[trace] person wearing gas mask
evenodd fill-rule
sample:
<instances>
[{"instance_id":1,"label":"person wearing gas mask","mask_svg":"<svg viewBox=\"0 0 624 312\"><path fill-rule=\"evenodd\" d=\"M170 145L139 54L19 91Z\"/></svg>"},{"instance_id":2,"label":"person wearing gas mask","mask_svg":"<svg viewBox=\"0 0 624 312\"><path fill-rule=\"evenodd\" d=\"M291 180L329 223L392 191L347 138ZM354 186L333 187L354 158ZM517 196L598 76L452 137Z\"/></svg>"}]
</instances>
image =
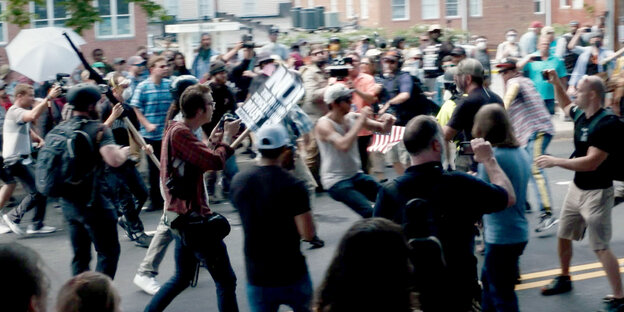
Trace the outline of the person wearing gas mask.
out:
<instances>
[{"instance_id":1,"label":"person wearing gas mask","mask_svg":"<svg viewBox=\"0 0 624 312\"><path fill-rule=\"evenodd\" d=\"M605 49L602 45L603 41L603 34L599 32L592 33L589 40L590 46L585 48L583 53L578 58L575 66L570 78L568 90L568 94L573 94L576 90L576 85L584 75L601 75L611 69L607 64L601 66L603 60L609 57L613 54L613 51Z\"/></svg>"},{"instance_id":2,"label":"person wearing gas mask","mask_svg":"<svg viewBox=\"0 0 624 312\"><path fill-rule=\"evenodd\" d=\"M487 51L487 38L484 36L479 36L476 40L476 49L474 53L474 58L478 60L482 65L484 69L484 86L490 86L491 68L490 57Z\"/></svg>"},{"instance_id":3,"label":"person wearing gas mask","mask_svg":"<svg viewBox=\"0 0 624 312\"><path fill-rule=\"evenodd\" d=\"M506 31L505 36L506 40L498 45L497 50L496 56L496 60L499 61L504 58L509 58L516 59L520 58L520 51L519 46L517 42L518 32L514 29L510 29Z\"/></svg>"}]
</instances>

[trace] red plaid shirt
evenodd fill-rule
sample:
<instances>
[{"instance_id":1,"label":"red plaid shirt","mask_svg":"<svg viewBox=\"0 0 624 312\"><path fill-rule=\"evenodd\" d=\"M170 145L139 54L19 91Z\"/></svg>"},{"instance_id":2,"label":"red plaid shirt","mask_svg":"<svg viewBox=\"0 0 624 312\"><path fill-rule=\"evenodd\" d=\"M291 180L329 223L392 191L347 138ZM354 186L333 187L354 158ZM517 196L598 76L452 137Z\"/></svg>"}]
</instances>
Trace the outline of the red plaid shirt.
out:
<instances>
[{"instance_id":1,"label":"red plaid shirt","mask_svg":"<svg viewBox=\"0 0 624 312\"><path fill-rule=\"evenodd\" d=\"M231 156L235 151L227 145L218 143L214 150L212 150L197 138L192 132L187 125L181 122L172 121L166 130L161 150L160 169L160 178L165 198L165 209L181 214L186 214L193 211L205 215L212 213L207 203L203 179L203 173L209 170L219 170L223 169L227 158ZM168 161L171 160L179 159L185 162L184 177L190 181L196 181L195 186L195 196L189 200L183 200L172 196L166 185L167 178L173 173L169 171ZM171 142L171 157L169 154L169 150L168 146Z\"/></svg>"}]
</instances>

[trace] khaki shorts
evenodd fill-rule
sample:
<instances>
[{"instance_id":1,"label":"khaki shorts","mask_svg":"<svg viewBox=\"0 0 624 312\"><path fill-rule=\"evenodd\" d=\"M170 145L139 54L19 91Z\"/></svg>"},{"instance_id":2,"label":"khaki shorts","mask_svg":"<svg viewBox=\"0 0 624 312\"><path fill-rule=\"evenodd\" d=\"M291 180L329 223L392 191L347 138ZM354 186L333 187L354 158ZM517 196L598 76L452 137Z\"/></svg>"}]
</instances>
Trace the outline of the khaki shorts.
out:
<instances>
[{"instance_id":1,"label":"khaki shorts","mask_svg":"<svg viewBox=\"0 0 624 312\"><path fill-rule=\"evenodd\" d=\"M611 211L614 203L614 188L612 187L606 189L588 190L580 189L571 181L563 206L560 217L560 224L557 237L566 239L580 241L587 230L590 247L595 251L608 249L612 233Z\"/></svg>"},{"instance_id":2,"label":"khaki shorts","mask_svg":"<svg viewBox=\"0 0 624 312\"><path fill-rule=\"evenodd\" d=\"M403 141L401 141L392 147L386 154L386 161L391 164L397 163L398 162L402 163L405 167L409 167L411 163L410 156L404 145Z\"/></svg>"},{"instance_id":3,"label":"khaki shorts","mask_svg":"<svg viewBox=\"0 0 624 312\"><path fill-rule=\"evenodd\" d=\"M371 171L374 173L384 173L386 164L385 158L384 154L383 154L379 152L370 152L369 155L369 161L371 164Z\"/></svg>"}]
</instances>

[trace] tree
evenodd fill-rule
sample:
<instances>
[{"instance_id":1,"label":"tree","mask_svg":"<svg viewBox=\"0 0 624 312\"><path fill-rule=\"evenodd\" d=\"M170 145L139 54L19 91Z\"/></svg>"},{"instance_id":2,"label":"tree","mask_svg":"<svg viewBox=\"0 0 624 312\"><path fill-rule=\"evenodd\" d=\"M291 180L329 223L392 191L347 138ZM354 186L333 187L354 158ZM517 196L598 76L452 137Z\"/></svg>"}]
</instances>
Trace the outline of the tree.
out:
<instances>
[{"instance_id":1,"label":"tree","mask_svg":"<svg viewBox=\"0 0 624 312\"><path fill-rule=\"evenodd\" d=\"M66 0L57 4L64 6L67 14L68 18L65 22L66 26L73 29L79 34L84 30L92 28L94 23L102 21L97 8L93 6L93 0ZM23 27L30 24L32 18L37 16L29 11L29 6L30 0L7 0L6 10L0 15L0 19L19 26ZM151 0L125 0L129 2L133 2L141 7L145 11L149 18L158 18L162 20L170 19L165 12L164 8ZM46 5L46 0L34 0L38 5Z\"/></svg>"}]
</instances>

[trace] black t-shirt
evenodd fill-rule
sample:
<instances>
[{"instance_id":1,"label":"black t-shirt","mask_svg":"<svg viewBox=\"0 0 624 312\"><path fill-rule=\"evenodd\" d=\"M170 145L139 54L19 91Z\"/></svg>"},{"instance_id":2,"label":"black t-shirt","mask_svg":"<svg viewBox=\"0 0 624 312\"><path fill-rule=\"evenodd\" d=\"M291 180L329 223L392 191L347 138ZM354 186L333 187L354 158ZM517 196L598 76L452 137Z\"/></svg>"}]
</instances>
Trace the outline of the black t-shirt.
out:
<instances>
[{"instance_id":1,"label":"black t-shirt","mask_svg":"<svg viewBox=\"0 0 624 312\"><path fill-rule=\"evenodd\" d=\"M245 235L244 244L245 259L248 280L251 285L273 287L289 285L301 279L307 272L305 259L300 250L300 237L295 222L294 217L303 213L310 211L308 193L303 182L299 180L280 167L274 166L254 166L248 170L237 174L231 184L231 196L232 202L240 214Z\"/></svg>"},{"instance_id":2,"label":"black t-shirt","mask_svg":"<svg viewBox=\"0 0 624 312\"><path fill-rule=\"evenodd\" d=\"M211 121L206 125L202 126L202 127L206 133L210 134L215 126L217 125L225 113L229 112L231 113L235 110L236 102L234 95L230 89L227 85L221 85L211 82L209 85L212 91L212 96L215 103L215 109L214 109Z\"/></svg>"},{"instance_id":3,"label":"black t-shirt","mask_svg":"<svg viewBox=\"0 0 624 312\"><path fill-rule=\"evenodd\" d=\"M597 123L593 129L590 128L592 120L605 108L602 108L589 118L586 117L584 112L577 106L573 106L570 112L575 124L574 131L575 157L585 157L590 146L595 147L607 153L612 154L619 151L621 143L614 139L613 134L622 133L622 123L617 120L618 116L612 115L604 117ZM613 176L610 172L611 168L605 160L595 171L579 172L575 172L574 183L581 189L588 190L610 188L613 184Z\"/></svg>"},{"instance_id":4,"label":"black t-shirt","mask_svg":"<svg viewBox=\"0 0 624 312\"><path fill-rule=\"evenodd\" d=\"M136 129L139 130L140 126L137 115L132 107L127 104L123 103L122 106L124 110L123 111L119 118L114 121L111 127L112 133L116 143L122 146L129 146L130 142L129 133L123 118L127 117ZM98 105L98 110L100 111L100 115L102 122L107 120L112 112L113 105L107 100Z\"/></svg>"},{"instance_id":5,"label":"black t-shirt","mask_svg":"<svg viewBox=\"0 0 624 312\"><path fill-rule=\"evenodd\" d=\"M466 97L462 97L458 100L457 105L447 125L460 133L463 131L464 140L472 140L472 130L474 122L474 118L479 109L486 104L497 103L503 105L502 99L496 94L489 89L483 87L479 87L474 90Z\"/></svg>"},{"instance_id":6,"label":"black t-shirt","mask_svg":"<svg viewBox=\"0 0 624 312\"><path fill-rule=\"evenodd\" d=\"M397 199L387 184L379 192L374 210L374 216L387 218L401 225L405 225L403 206L409 199L420 198L427 200L434 209L440 209L441 221L437 226L438 238L442 244L447 264L449 283L453 285L455 289L461 289L466 295L455 303L461 306L468 305L472 297L471 288L477 281L477 261L473 253L474 239L474 224L483 214L496 212L505 209L508 201L507 193L502 187L489 183L459 171L443 172L441 162L430 162L425 164L409 167L404 175L395 179L396 187L401 198Z\"/></svg>"}]
</instances>

